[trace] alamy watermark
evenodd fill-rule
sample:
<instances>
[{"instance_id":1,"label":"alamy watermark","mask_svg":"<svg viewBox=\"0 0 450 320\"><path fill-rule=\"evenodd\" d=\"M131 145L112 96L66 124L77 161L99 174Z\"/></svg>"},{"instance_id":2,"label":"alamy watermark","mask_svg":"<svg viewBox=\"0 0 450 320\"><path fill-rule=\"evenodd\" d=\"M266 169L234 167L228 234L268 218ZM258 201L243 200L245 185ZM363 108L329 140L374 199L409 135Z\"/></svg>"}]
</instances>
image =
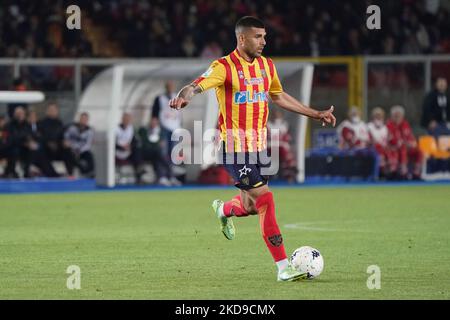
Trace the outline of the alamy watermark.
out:
<instances>
[{"instance_id":1,"label":"alamy watermark","mask_svg":"<svg viewBox=\"0 0 450 320\"><path fill-rule=\"evenodd\" d=\"M379 6L375 5L371 5L367 7L366 13L371 15L367 17L366 23L366 27L370 30L377 30L381 29L381 10Z\"/></svg>"},{"instance_id":2,"label":"alamy watermark","mask_svg":"<svg viewBox=\"0 0 450 320\"><path fill-rule=\"evenodd\" d=\"M69 30L73 30L75 29L80 30L81 28L81 10L79 6L75 5L71 5L67 7L66 12L69 15L66 20L66 26Z\"/></svg>"},{"instance_id":3,"label":"alamy watermark","mask_svg":"<svg viewBox=\"0 0 450 320\"><path fill-rule=\"evenodd\" d=\"M370 275L367 280L366 284L368 289L370 290L377 289L381 289L381 270L379 266L377 265L369 265L366 272Z\"/></svg>"},{"instance_id":4,"label":"alamy watermark","mask_svg":"<svg viewBox=\"0 0 450 320\"><path fill-rule=\"evenodd\" d=\"M75 265L71 265L67 267L66 272L69 276L67 279L66 283L66 287L70 290L75 290L73 289L80 290L81 288L81 270L79 266Z\"/></svg>"},{"instance_id":5,"label":"alamy watermark","mask_svg":"<svg viewBox=\"0 0 450 320\"><path fill-rule=\"evenodd\" d=\"M221 132L217 129L208 129L203 131L202 121L194 121L193 137L189 130L185 129L176 129L172 134L171 139L175 144L171 152L171 160L175 165L186 164L198 164L219 165L223 164L232 165L257 164L261 166L261 175L274 175L278 173L280 160L280 130L276 129L266 130L265 129L259 130L250 129L246 130L238 129L230 129L226 130L226 141L220 141L220 136Z\"/></svg>"}]
</instances>

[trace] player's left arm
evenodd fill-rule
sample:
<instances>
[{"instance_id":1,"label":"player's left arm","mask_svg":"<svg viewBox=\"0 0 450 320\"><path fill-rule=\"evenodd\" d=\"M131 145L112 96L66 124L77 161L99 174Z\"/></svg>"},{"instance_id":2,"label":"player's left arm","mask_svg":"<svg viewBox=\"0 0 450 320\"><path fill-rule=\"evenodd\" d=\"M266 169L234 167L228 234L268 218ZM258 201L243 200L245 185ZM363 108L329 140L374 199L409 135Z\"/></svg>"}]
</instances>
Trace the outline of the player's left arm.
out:
<instances>
[{"instance_id":1,"label":"player's left arm","mask_svg":"<svg viewBox=\"0 0 450 320\"><path fill-rule=\"evenodd\" d=\"M333 114L334 106L332 106L327 110L323 111L319 111L315 109L306 106L286 92L281 93L276 95L271 95L272 101L280 107L289 111L299 114L304 115L316 120L321 121L323 126L330 124L334 127L336 123L336 119Z\"/></svg>"},{"instance_id":2,"label":"player's left arm","mask_svg":"<svg viewBox=\"0 0 450 320\"><path fill-rule=\"evenodd\" d=\"M336 119L333 114L334 106L332 106L327 110L323 111L319 111L312 108L306 106L283 90L281 83L278 76L276 68L274 67L273 77L269 91L269 94L273 102L282 108L295 113L307 116L314 119L322 122L322 126L325 126L326 124L330 124L334 127L336 123Z\"/></svg>"}]
</instances>

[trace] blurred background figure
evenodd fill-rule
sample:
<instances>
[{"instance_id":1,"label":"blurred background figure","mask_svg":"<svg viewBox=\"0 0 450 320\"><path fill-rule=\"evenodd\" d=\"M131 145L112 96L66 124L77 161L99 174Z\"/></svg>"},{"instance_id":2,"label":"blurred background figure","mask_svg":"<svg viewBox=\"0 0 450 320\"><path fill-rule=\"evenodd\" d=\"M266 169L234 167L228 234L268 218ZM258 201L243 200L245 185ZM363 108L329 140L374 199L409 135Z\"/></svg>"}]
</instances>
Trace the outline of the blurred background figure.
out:
<instances>
[{"instance_id":1,"label":"blurred background figure","mask_svg":"<svg viewBox=\"0 0 450 320\"><path fill-rule=\"evenodd\" d=\"M23 103L9 103L7 107L9 119L12 119L14 116L14 112L16 108L20 106L20 107L24 108L25 112L29 111L28 110L28 105ZM19 78L14 79L13 84L11 90L14 91L24 91L28 90L23 79L19 77Z\"/></svg>"},{"instance_id":2,"label":"blurred background figure","mask_svg":"<svg viewBox=\"0 0 450 320\"><path fill-rule=\"evenodd\" d=\"M47 157L50 161L63 161L66 169L66 173L70 175L70 170L75 164L75 160L71 151L63 143L64 126L62 121L59 116L59 109L56 103L51 102L47 107L45 118L41 120L37 123L38 133L41 145Z\"/></svg>"},{"instance_id":3,"label":"blurred background figure","mask_svg":"<svg viewBox=\"0 0 450 320\"><path fill-rule=\"evenodd\" d=\"M388 144L388 129L385 123L385 113L383 109L379 107L377 107L372 110L371 116L371 120L368 124L368 127L371 145L374 147L379 157L380 178L384 178L388 176L390 172L394 171L396 167L391 167L388 160L391 158L389 152L390 152Z\"/></svg>"},{"instance_id":4,"label":"blurred background figure","mask_svg":"<svg viewBox=\"0 0 450 320\"><path fill-rule=\"evenodd\" d=\"M390 118L386 123L389 133L389 144L394 156L391 160L395 163L396 170L392 174L391 178L403 180L408 179L420 180L423 156L417 145L417 141L412 131L410 124L405 118L405 109L399 105L394 105L390 111Z\"/></svg>"},{"instance_id":5,"label":"blurred background figure","mask_svg":"<svg viewBox=\"0 0 450 320\"><path fill-rule=\"evenodd\" d=\"M7 136L6 125L7 123L6 118L4 115L0 115L0 162L7 159L8 155L7 144Z\"/></svg>"},{"instance_id":6,"label":"blurred background figure","mask_svg":"<svg viewBox=\"0 0 450 320\"><path fill-rule=\"evenodd\" d=\"M33 164L37 166L46 177L57 177L59 176L52 167L48 158L44 152L40 148L39 142L33 139L33 135L31 125L27 122L26 117L25 109L21 107L17 107L14 112L14 116L7 126L6 130L7 134L7 144L8 163L5 171L4 176L8 178L18 178L19 176L16 170L16 165L19 161L22 165L23 175L25 178L30 177L30 165Z\"/></svg>"},{"instance_id":7,"label":"blurred background figure","mask_svg":"<svg viewBox=\"0 0 450 320\"><path fill-rule=\"evenodd\" d=\"M173 176L170 164L167 160L162 147L161 135L162 131L157 118L152 117L147 126L141 127L138 131L138 135L141 149L141 153L143 162L149 162L153 165L156 176L156 180L159 185L166 186L178 186L182 184Z\"/></svg>"},{"instance_id":8,"label":"blurred background figure","mask_svg":"<svg viewBox=\"0 0 450 320\"><path fill-rule=\"evenodd\" d=\"M297 163L291 145L292 141L292 137L289 131L289 126L288 122L284 119L284 115L282 111L278 109L274 109L272 113L272 117L267 126L269 131L270 143L270 147L274 148L273 147L275 143L279 146L280 167L280 171L278 175L281 179L285 180L289 183L295 182L296 176L298 171L297 168Z\"/></svg>"},{"instance_id":9,"label":"blurred background figure","mask_svg":"<svg viewBox=\"0 0 450 320\"><path fill-rule=\"evenodd\" d=\"M94 172L94 158L91 150L94 137L94 130L89 125L89 114L85 112L80 114L79 121L69 125L64 134L64 144L72 153L75 161L72 166L68 168L69 175L73 175L74 166L78 167L82 175L93 178Z\"/></svg>"},{"instance_id":10,"label":"blurred background figure","mask_svg":"<svg viewBox=\"0 0 450 320\"><path fill-rule=\"evenodd\" d=\"M348 119L344 120L338 127L337 129L339 140L339 149L362 149L367 148L370 142L369 132L367 125L361 118L361 112L359 108L355 107L351 107L348 113Z\"/></svg>"},{"instance_id":11,"label":"blurred background figure","mask_svg":"<svg viewBox=\"0 0 450 320\"><path fill-rule=\"evenodd\" d=\"M436 137L442 135L450 135L450 101L448 93L448 84L446 78L438 77L435 83L435 89L428 93L425 98L423 104L421 124L428 132L431 135Z\"/></svg>"},{"instance_id":12,"label":"blurred background figure","mask_svg":"<svg viewBox=\"0 0 450 320\"><path fill-rule=\"evenodd\" d=\"M209 41L203 49L200 55L201 58L208 59L217 59L223 56L223 51L222 49L216 41Z\"/></svg>"},{"instance_id":13,"label":"blurred background figure","mask_svg":"<svg viewBox=\"0 0 450 320\"><path fill-rule=\"evenodd\" d=\"M38 117L36 111L32 110L29 110L27 120L29 124L30 124L33 137L36 141L39 141L38 121Z\"/></svg>"},{"instance_id":14,"label":"blurred background figure","mask_svg":"<svg viewBox=\"0 0 450 320\"><path fill-rule=\"evenodd\" d=\"M138 147L138 142L135 136L134 128L133 128L131 115L126 112L122 116L121 122L116 129L116 162L119 166L128 163L132 165L134 170L135 180L137 184L141 184L142 182L141 178L144 172L141 167L141 158L140 151Z\"/></svg>"},{"instance_id":15,"label":"blurred background figure","mask_svg":"<svg viewBox=\"0 0 450 320\"><path fill-rule=\"evenodd\" d=\"M174 143L171 139L172 133L177 129L181 128L182 118L182 113L176 110L169 107L169 100L176 96L175 87L174 81L170 80L165 83L165 92L157 96L154 101L152 109L152 118L156 119L161 127L161 134L164 156L170 159Z\"/></svg>"}]
</instances>

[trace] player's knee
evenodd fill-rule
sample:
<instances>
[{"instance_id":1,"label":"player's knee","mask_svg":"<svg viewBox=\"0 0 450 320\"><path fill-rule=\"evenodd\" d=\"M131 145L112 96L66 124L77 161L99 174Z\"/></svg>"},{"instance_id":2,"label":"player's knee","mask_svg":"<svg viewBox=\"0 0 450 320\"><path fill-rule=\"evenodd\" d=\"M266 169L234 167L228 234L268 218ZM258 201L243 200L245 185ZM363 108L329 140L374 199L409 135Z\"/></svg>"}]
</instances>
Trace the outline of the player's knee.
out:
<instances>
[{"instance_id":1,"label":"player's knee","mask_svg":"<svg viewBox=\"0 0 450 320\"><path fill-rule=\"evenodd\" d=\"M272 206L274 205L274 201L272 192L269 191L259 195L255 202L255 207L258 209L264 206Z\"/></svg>"},{"instance_id":2,"label":"player's knee","mask_svg":"<svg viewBox=\"0 0 450 320\"><path fill-rule=\"evenodd\" d=\"M244 208L246 212L250 215L254 215L258 214L258 212L255 201L251 200L249 200L245 205L244 203Z\"/></svg>"}]
</instances>

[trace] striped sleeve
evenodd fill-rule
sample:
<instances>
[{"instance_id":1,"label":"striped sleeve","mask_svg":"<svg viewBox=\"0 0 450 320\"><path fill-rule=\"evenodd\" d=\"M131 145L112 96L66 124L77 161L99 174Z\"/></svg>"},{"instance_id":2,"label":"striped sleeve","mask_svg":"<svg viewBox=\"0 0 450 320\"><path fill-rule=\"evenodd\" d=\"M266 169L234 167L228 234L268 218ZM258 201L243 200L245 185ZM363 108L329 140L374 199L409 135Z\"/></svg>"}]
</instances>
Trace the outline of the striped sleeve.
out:
<instances>
[{"instance_id":1,"label":"striped sleeve","mask_svg":"<svg viewBox=\"0 0 450 320\"><path fill-rule=\"evenodd\" d=\"M192 83L197 84L204 92L209 89L218 87L224 84L226 76L225 66L216 59L205 72Z\"/></svg>"},{"instance_id":2,"label":"striped sleeve","mask_svg":"<svg viewBox=\"0 0 450 320\"><path fill-rule=\"evenodd\" d=\"M271 59L267 59L272 80L270 85L269 92L270 95L278 95L284 92L283 91L283 90L276 68Z\"/></svg>"}]
</instances>

